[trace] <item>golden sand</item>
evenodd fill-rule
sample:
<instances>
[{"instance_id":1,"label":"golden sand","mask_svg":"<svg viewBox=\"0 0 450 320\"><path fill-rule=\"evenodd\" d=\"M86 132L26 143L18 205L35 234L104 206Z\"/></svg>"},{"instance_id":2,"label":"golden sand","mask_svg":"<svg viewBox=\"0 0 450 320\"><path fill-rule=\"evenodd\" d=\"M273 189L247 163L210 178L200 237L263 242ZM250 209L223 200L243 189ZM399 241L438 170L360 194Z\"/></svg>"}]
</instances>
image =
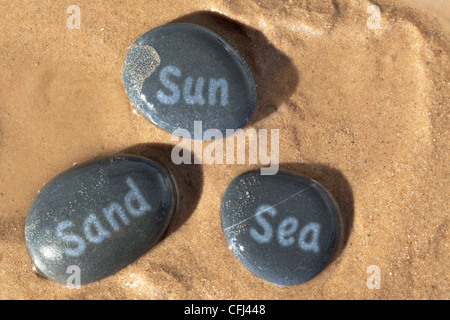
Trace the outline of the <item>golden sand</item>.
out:
<instances>
[{"instance_id":1,"label":"golden sand","mask_svg":"<svg viewBox=\"0 0 450 320\"><path fill-rule=\"evenodd\" d=\"M212 1L150 1L130 0L113 3L94 0L76 2L81 10L81 29L69 29L67 25L69 1L1 1L0 38L0 212L0 298L7 299L449 299L449 150L450 42L448 24L450 13L448 1L433 1L429 15L424 14L423 6L411 6L401 1L281 1ZM229 249L221 227L220 210L222 196L228 184L238 175L254 166L225 164L176 166L170 162L171 135L152 124L131 106L122 84L122 66L129 46L147 30L174 21L194 22L209 27L227 39L240 50L253 70L258 87L258 110L247 128L280 130L280 167L305 174L321 182L336 198L344 217L346 232L344 237L345 247L334 261L317 277L301 286L279 287L257 278L240 263ZM55 175L77 163L116 152L129 152L155 158L163 162L177 177L180 191L180 209L163 240L139 260L107 279L74 290L37 276L26 248L23 229L28 207L40 188ZM380 289L367 287L368 267L377 265L381 273ZM381 10L380 29L368 28L367 21L372 15L366 11L375 3Z\"/></svg>"}]
</instances>

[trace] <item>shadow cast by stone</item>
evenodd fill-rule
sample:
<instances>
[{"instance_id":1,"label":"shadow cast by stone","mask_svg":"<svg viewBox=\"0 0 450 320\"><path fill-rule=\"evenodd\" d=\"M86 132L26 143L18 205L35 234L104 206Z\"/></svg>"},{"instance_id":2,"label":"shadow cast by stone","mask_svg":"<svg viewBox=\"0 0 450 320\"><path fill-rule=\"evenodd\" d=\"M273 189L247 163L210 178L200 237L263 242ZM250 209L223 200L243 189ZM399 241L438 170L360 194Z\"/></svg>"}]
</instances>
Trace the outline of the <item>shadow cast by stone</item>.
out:
<instances>
[{"instance_id":1,"label":"shadow cast by stone","mask_svg":"<svg viewBox=\"0 0 450 320\"><path fill-rule=\"evenodd\" d=\"M273 46L261 31L220 14L207 11L199 11L178 18L170 22L173 23L193 23L210 29L228 40L241 54L251 68L257 86L258 102L258 106L249 124L253 125L277 111L278 107L284 102L289 101L290 97L294 92L299 82L299 72L288 56Z\"/></svg>"},{"instance_id":2,"label":"shadow cast by stone","mask_svg":"<svg viewBox=\"0 0 450 320\"><path fill-rule=\"evenodd\" d=\"M341 172L337 169L318 163L280 163L280 170L283 170L293 172L314 180L324 187L333 197L339 210L341 226L341 235L340 240L332 261L337 258L344 249L347 243L353 226L354 214L354 204L353 193L350 184Z\"/></svg>"},{"instance_id":3,"label":"shadow cast by stone","mask_svg":"<svg viewBox=\"0 0 450 320\"><path fill-rule=\"evenodd\" d=\"M121 153L138 155L155 160L162 164L171 173L176 185L178 194L177 199L177 204L175 213L162 239L174 232L186 222L197 206L203 189L203 171L200 165L194 164L193 155L191 153L192 164L181 164L177 165L172 162L171 157L171 153L174 145L158 143L144 143L129 147L121 151Z\"/></svg>"}]
</instances>

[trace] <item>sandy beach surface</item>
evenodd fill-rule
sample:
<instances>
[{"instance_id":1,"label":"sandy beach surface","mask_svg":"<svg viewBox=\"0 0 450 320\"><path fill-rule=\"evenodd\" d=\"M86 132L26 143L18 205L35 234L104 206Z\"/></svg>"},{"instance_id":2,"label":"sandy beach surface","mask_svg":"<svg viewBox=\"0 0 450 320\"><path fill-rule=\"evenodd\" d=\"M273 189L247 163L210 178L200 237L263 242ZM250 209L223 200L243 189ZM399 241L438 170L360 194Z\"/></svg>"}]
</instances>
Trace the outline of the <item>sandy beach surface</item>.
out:
<instances>
[{"instance_id":1,"label":"sandy beach surface","mask_svg":"<svg viewBox=\"0 0 450 320\"><path fill-rule=\"evenodd\" d=\"M448 27L450 8L447 1L434 1L429 14L424 14L423 7L400 1L325 0L223 1L151 1L129 0L118 2L96 1L0 1L0 64L0 299L449 299L449 170L450 40ZM256 113L246 129L279 129L279 167L309 176L324 185L335 198L341 211L345 228L342 250L324 271L307 283L290 287L277 286L255 277L237 259L229 248L221 226L220 211L222 197L229 183L238 175L259 165L234 164L174 165L169 155L177 141L171 141L171 134L157 127L135 110L123 88L122 69L128 47L147 30L175 21L196 23L210 28L231 42L242 54L252 69L258 88L258 105ZM160 243L134 263L105 279L73 290L36 275L25 243L24 224L29 206L41 187L54 176L75 164L106 155L124 152L151 157L162 162L176 178L180 194L179 210ZM68 28L68 7L75 4L81 9L80 28ZM373 13L367 9L374 4L382 10L378 28L369 27ZM372 265L380 271L380 288L369 288Z\"/></svg>"}]
</instances>

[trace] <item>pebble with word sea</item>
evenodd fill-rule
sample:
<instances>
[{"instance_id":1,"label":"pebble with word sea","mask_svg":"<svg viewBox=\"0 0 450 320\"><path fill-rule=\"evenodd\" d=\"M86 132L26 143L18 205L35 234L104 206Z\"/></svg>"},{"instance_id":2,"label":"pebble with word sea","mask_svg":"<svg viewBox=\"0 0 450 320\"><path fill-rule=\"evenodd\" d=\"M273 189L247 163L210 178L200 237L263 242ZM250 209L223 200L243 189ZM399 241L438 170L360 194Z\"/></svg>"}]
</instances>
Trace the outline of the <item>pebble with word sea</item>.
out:
<instances>
[{"instance_id":1,"label":"pebble with word sea","mask_svg":"<svg viewBox=\"0 0 450 320\"><path fill-rule=\"evenodd\" d=\"M334 201L327 191L316 182L293 173L281 171L274 175L262 175L259 170L245 173L233 180L226 190L222 203L222 226L230 248L242 264L254 274L267 281L280 285L298 285L311 279L322 271L335 253L341 233L341 226L339 213Z\"/></svg>"},{"instance_id":2,"label":"pebble with word sea","mask_svg":"<svg viewBox=\"0 0 450 320\"><path fill-rule=\"evenodd\" d=\"M25 237L28 250L37 269L46 277L60 283L67 283L69 266L77 266L80 271L80 284L87 284L112 275L137 259L154 246L162 236L174 212L176 203L176 187L171 175L161 164L143 157L132 155L116 155L75 166L60 174L47 183L34 199L29 209L25 225Z\"/></svg>"}]
</instances>

